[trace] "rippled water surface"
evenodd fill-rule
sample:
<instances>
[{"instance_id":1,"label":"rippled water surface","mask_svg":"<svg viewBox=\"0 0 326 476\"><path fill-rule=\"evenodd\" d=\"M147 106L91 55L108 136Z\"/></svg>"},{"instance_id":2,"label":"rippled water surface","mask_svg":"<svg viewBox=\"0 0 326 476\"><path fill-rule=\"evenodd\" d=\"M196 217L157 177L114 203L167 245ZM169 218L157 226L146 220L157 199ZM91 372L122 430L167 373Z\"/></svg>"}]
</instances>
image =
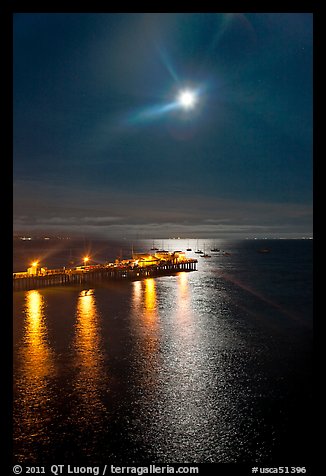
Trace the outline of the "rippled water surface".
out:
<instances>
[{"instance_id":1,"label":"rippled water surface","mask_svg":"<svg viewBox=\"0 0 326 476\"><path fill-rule=\"evenodd\" d=\"M258 249L267 246L266 242L206 242L207 251L216 244L229 252L228 256L211 252L212 258L199 258L198 271L134 282L110 283L89 290L76 287L60 287L14 293L14 450L17 463L110 462L137 463L230 462L277 461L285 457L297 465L309 452L311 396L312 272L312 241L269 241L270 253L257 253ZM189 244L178 240L177 249L185 249ZM190 244L194 251L196 244L194 240Z\"/></svg>"}]
</instances>

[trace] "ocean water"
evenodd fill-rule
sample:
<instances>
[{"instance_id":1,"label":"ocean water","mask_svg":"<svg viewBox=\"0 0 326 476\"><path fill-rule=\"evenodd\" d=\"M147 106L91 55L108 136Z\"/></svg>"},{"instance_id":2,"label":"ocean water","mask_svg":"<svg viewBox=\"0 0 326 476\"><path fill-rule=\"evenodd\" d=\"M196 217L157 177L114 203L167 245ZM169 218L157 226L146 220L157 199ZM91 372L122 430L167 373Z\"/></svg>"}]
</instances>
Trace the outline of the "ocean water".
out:
<instances>
[{"instance_id":1,"label":"ocean water","mask_svg":"<svg viewBox=\"0 0 326 476\"><path fill-rule=\"evenodd\" d=\"M300 466L310 461L312 390L312 240L233 241L211 240L165 240L163 247L170 250L192 248L187 254L198 259L198 271L132 282L106 283L89 290L81 287L58 287L14 293L14 463L56 464L73 463L208 463L269 462ZM101 261L105 259L106 247L92 243L92 250ZM193 253L197 246L211 254L211 258L203 258ZM23 254L16 253L16 268L23 266L17 257ZM258 253L259 249L270 247L270 253ZM136 245L148 249L152 241ZM209 252L215 246L222 250L218 253ZM66 247L61 247L61 254L67 255ZM159 239L154 245L161 247Z\"/></svg>"}]
</instances>

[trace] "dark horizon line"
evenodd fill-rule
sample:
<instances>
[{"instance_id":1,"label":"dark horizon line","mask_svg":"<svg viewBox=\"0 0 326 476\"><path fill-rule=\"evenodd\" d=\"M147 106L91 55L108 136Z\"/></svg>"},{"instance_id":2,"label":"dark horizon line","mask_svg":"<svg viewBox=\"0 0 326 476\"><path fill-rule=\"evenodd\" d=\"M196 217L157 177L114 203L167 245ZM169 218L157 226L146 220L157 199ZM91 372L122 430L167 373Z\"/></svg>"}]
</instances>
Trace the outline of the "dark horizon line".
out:
<instances>
[{"instance_id":1,"label":"dark horizon line","mask_svg":"<svg viewBox=\"0 0 326 476\"><path fill-rule=\"evenodd\" d=\"M63 240L79 240L90 239L102 241L104 240L109 241L121 241L119 240L127 241L142 241L146 240L150 241L169 240L188 240L211 239L215 240L222 239L246 239L250 240L261 239L313 239L313 233L308 233L294 234L297 236L290 236L294 233L289 232L287 233L276 233L272 235L269 233L265 234L253 235L250 236L242 234L238 237L236 233L230 234L220 234L220 236L213 235L209 236L208 235L202 236L172 236L166 237L136 236L111 236L87 234L76 235L72 234L62 234L58 233L54 234L40 233L36 234L32 233L13 233L13 240L28 241L39 239L44 240L54 240L58 239Z\"/></svg>"}]
</instances>

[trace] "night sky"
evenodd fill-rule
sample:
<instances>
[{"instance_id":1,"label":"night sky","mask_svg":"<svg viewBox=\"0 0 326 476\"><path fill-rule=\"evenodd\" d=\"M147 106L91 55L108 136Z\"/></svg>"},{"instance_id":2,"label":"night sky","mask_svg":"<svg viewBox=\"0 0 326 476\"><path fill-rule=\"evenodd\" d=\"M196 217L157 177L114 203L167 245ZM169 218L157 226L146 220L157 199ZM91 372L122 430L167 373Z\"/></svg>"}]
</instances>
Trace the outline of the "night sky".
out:
<instances>
[{"instance_id":1,"label":"night sky","mask_svg":"<svg viewBox=\"0 0 326 476\"><path fill-rule=\"evenodd\" d=\"M19 13L14 15L13 63L14 69L14 232L70 234L91 233L105 237L131 237L164 238L173 236L190 237L299 237L312 235L312 13L184 14L49 14ZM198 91L197 103L192 110L165 107L175 101L178 92L187 87Z\"/></svg>"}]
</instances>

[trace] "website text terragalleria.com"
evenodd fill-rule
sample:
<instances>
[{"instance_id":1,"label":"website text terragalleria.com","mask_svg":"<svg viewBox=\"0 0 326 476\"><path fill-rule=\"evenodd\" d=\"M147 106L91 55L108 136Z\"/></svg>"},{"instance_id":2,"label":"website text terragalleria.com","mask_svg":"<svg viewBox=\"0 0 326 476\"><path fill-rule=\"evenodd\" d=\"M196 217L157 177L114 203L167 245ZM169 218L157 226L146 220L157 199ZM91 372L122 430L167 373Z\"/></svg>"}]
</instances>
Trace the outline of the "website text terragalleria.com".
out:
<instances>
[{"instance_id":1,"label":"website text terragalleria.com","mask_svg":"<svg viewBox=\"0 0 326 476\"><path fill-rule=\"evenodd\" d=\"M146 466L124 466L104 465L103 469L98 466L90 466L86 467L67 465L51 465L51 473L57 476L63 474L92 474L95 476L109 474L136 474L140 476L144 474L198 474L199 470L198 467L183 466L175 467L167 465L165 466L159 466L153 464Z\"/></svg>"},{"instance_id":2,"label":"website text terragalleria.com","mask_svg":"<svg viewBox=\"0 0 326 476\"><path fill-rule=\"evenodd\" d=\"M59 465L54 464L51 466L22 466L18 464L11 468L14 475L26 474L30 475L41 474L51 474L57 476L75 474L83 475L90 474L95 476L116 475L126 475L133 474L140 476L147 474L183 474L196 475L200 473L204 474L205 465L191 466L190 465L184 466L178 464L170 465L158 465L152 464L145 466L116 466L111 464L107 464L98 466L80 466L59 464ZM269 473L286 474L306 474L307 476L311 474L310 469L304 466L298 467L263 467L251 466L247 468L242 467L240 472L241 476L245 474ZM234 474L234 466L231 468L222 464L223 468L223 475L229 474Z\"/></svg>"}]
</instances>

